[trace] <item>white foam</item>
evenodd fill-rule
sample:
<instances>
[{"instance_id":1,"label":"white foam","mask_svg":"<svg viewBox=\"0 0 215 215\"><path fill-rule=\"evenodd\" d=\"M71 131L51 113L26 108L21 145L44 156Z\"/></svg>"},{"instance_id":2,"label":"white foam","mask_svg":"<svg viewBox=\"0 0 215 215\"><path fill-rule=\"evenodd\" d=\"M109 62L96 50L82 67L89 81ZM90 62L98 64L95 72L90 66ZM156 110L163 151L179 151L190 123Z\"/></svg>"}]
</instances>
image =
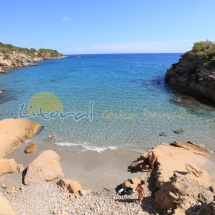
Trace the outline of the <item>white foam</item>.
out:
<instances>
[{"instance_id":1,"label":"white foam","mask_svg":"<svg viewBox=\"0 0 215 215\"><path fill-rule=\"evenodd\" d=\"M24 143L29 143L33 140L30 139L26 139L28 140L24 141Z\"/></svg>"},{"instance_id":2,"label":"white foam","mask_svg":"<svg viewBox=\"0 0 215 215\"><path fill-rule=\"evenodd\" d=\"M54 144L61 146L81 146L83 149L83 151L88 151L86 150L95 151L99 153L102 152L106 150L116 150L117 148L117 146L109 146L105 147L91 146L86 143L77 143L61 142L57 142Z\"/></svg>"},{"instance_id":3,"label":"white foam","mask_svg":"<svg viewBox=\"0 0 215 215\"><path fill-rule=\"evenodd\" d=\"M54 144L61 146L80 146L82 145L74 143L64 142L57 142Z\"/></svg>"}]
</instances>

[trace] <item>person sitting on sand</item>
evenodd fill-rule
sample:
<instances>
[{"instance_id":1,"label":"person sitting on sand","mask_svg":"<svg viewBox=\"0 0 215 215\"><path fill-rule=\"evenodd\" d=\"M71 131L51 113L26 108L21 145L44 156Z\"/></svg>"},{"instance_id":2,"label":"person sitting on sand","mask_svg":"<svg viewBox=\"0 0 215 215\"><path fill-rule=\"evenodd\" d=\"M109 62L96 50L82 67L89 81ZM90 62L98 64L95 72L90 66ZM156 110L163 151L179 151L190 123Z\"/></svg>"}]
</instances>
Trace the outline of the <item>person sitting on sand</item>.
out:
<instances>
[{"instance_id":1,"label":"person sitting on sand","mask_svg":"<svg viewBox=\"0 0 215 215\"><path fill-rule=\"evenodd\" d=\"M145 182L146 181L142 180L141 181L137 186L136 190L138 193L138 200L141 205L144 195L144 186Z\"/></svg>"}]
</instances>

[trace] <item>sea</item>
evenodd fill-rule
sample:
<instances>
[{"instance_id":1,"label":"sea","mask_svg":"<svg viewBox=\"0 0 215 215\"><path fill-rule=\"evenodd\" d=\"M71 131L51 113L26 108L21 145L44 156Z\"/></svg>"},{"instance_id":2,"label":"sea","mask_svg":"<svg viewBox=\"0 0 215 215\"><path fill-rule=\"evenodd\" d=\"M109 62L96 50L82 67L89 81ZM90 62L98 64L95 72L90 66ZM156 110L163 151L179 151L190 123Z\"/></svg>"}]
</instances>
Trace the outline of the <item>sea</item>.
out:
<instances>
[{"instance_id":1,"label":"sea","mask_svg":"<svg viewBox=\"0 0 215 215\"><path fill-rule=\"evenodd\" d=\"M207 147L214 152L215 134L215 108L207 104L189 105L178 104L175 99L179 94L165 84L164 78L167 69L181 57L181 53L169 54L162 54L106 54L72 55L62 59L55 59L38 62L38 66L34 66L15 69L0 75L0 88L3 92L0 96L0 119L11 118L28 118L43 125L44 129L29 141L41 144L47 144L50 148L54 146L71 148L79 145L84 150L93 150L99 152L106 150L125 149L135 151L143 151L149 149L162 142L170 143L174 141L180 141L184 142L191 141ZM48 135L55 135L57 140L51 141Z\"/></svg>"}]
</instances>

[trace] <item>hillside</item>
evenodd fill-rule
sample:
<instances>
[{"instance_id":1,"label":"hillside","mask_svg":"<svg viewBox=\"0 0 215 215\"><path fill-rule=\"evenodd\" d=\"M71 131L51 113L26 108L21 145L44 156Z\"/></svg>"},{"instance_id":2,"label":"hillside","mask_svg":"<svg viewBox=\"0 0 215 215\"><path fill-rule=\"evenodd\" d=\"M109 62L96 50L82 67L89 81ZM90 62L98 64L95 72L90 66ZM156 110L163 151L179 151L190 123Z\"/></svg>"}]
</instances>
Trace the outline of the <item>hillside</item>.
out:
<instances>
[{"instance_id":1,"label":"hillside","mask_svg":"<svg viewBox=\"0 0 215 215\"><path fill-rule=\"evenodd\" d=\"M192 50L189 51L183 54L179 60L179 62L172 65L167 71L165 76L165 80L168 84L181 91L189 92L193 95L200 95L206 97L215 102L215 43L207 40L206 41L202 41L194 43Z\"/></svg>"},{"instance_id":2,"label":"hillside","mask_svg":"<svg viewBox=\"0 0 215 215\"><path fill-rule=\"evenodd\" d=\"M0 72L4 72L6 70L11 68L18 67L30 66L35 65L35 62L40 61L47 60L45 59L61 58L66 57L61 54L56 51L57 50L47 49L41 49L37 50L33 48L30 49L26 48L17 47L10 44L4 44L0 42Z\"/></svg>"}]
</instances>

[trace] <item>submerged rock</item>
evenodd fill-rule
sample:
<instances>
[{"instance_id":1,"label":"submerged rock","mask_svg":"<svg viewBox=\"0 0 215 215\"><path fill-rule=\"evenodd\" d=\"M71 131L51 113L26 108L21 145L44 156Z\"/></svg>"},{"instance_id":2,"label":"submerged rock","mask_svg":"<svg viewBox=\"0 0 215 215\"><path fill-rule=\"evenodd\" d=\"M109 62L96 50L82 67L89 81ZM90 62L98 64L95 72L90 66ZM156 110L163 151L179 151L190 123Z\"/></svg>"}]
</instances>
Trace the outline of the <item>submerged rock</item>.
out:
<instances>
[{"instance_id":1,"label":"submerged rock","mask_svg":"<svg viewBox=\"0 0 215 215\"><path fill-rule=\"evenodd\" d=\"M159 136L167 136L164 132L160 132L162 133L159 133Z\"/></svg>"},{"instance_id":2,"label":"submerged rock","mask_svg":"<svg viewBox=\"0 0 215 215\"><path fill-rule=\"evenodd\" d=\"M172 131L176 134L182 134L183 132L183 130L181 129L177 130Z\"/></svg>"},{"instance_id":3,"label":"submerged rock","mask_svg":"<svg viewBox=\"0 0 215 215\"><path fill-rule=\"evenodd\" d=\"M53 141L54 140L56 140L56 136L54 135L49 135L49 139Z\"/></svg>"}]
</instances>

